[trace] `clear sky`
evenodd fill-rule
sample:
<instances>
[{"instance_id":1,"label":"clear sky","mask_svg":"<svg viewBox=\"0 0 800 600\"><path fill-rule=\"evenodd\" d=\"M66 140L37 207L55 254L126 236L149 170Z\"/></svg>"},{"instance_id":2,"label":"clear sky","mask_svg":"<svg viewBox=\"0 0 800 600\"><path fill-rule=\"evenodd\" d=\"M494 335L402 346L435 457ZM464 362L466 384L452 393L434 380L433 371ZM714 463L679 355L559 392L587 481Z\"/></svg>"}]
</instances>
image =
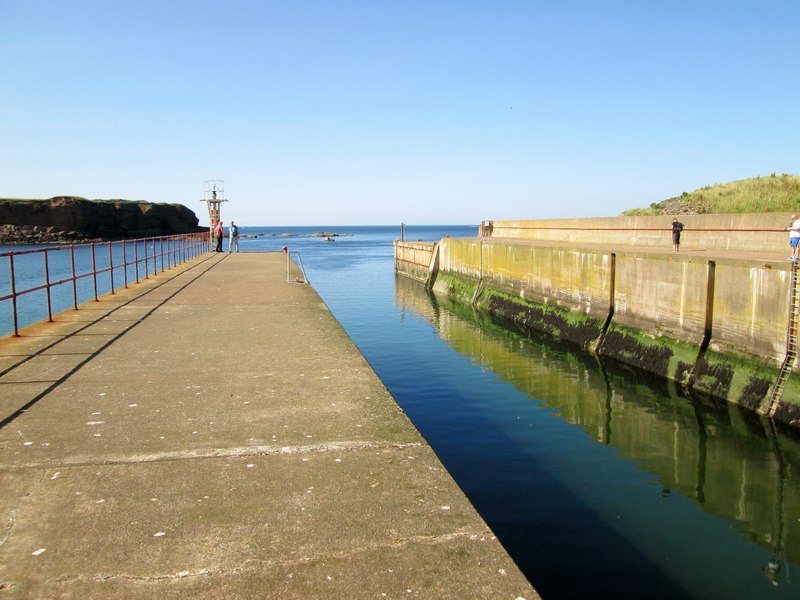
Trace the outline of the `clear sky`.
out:
<instances>
[{"instance_id":1,"label":"clear sky","mask_svg":"<svg viewBox=\"0 0 800 600\"><path fill-rule=\"evenodd\" d=\"M0 0L0 197L40 198L62 195L183 203L208 222L203 196L204 180L224 180L223 220L249 225L472 224L487 220L613 215L707 185L773 173L797 173L800 138L800 0L328 0L179 1L163 0Z\"/></svg>"}]
</instances>

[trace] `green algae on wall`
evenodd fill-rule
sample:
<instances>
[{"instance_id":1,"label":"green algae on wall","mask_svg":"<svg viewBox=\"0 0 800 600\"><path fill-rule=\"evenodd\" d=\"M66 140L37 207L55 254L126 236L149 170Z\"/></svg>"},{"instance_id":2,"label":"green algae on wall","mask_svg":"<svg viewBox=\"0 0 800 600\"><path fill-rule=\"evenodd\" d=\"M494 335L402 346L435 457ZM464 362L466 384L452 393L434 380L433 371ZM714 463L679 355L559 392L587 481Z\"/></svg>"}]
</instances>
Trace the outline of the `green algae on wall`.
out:
<instances>
[{"instance_id":1,"label":"green algae on wall","mask_svg":"<svg viewBox=\"0 0 800 600\"><path fill-rule=\"evenodd\" d=\"M596 343L602 331L603 323L599 319L550 304L522 298L490 287L483 287L477 300L477 306L500 318L514 323L523 328L544 333L556 339L567 341L585 348L590 348Z\"/></svg>"},{"instance_id":2,"label":"green algae on wall","mask_svg":"<svg viewBox=\"0 0 800 600\"><path fill-rule=\"evenodd\" d=\"M800 373L792 372L786 381L781 401L774 409L773 417L777 420L799 427L800 427Z\"/></svg>"},{"instance_id":3,"label":"green algae on wall","mask_svg":"<svg viewBox=\"0 0 800 600\"><path fill-rule=\"evenodd\" d=\"M723 399L753 411L765 413L770 409L769 398L779 370L774 364L756 357L729 352L720 352L709 349L698 361L695 370L695 378L692 389L710 396ZM773 407L771 416L777 421L796 427L800 426L800 374L792 372L787 379L779 402Z\"/></svg>"},{"instance_id":4,"label":"green algae on wall","mask_svg":"<svg viewBox=\"0 0 800 600\"><path fill-rule=\"evenodd\" d=\"M700 346L613 323L601 338L603 323L598 319L548 304L528 300L488 287L481 287L475 306L502 321L510 322L524 330L535 331L594 351L597 340L602 340L596 350L598 354L643 371L690 386L696 391L737 404L755 411L764 408L776 376L776 367L764 360L733 353L708 350L701 354ZM478 284L476 280L441 273L437 289L444 292L455 301L467 303L471 302ZM800 415L800 374L788 381L781 407L784 422L797 422ZM786 402L793 403L796 410L786 407Z\"/></svg>"},{"instance_id":5,"label":"green algae on wall","mask_svg":"<svg viewBox=\"0 0 800 600\"><path fill-rule=\"evenodd\" d=\"M464 302L471 303L480 282L476 279L470 278L466 276L456 276L449 273L440 272L434 284L434 289L444 293L450 297Z\"/></svg>"},{"instance_id":6,"label":"green algae on wall","mask_svg":"<svg viewBox=\"0 0 800 600\"><path fill-rule=\"evenodd\" d=\"M644 371L663 377L676 380L680 383L685 383L698 354L698 346L678 341L666 336L657 336L644 331L616 324L611 324L598 350L601 355L606 356Z\"/></svg>"}]
</instances>

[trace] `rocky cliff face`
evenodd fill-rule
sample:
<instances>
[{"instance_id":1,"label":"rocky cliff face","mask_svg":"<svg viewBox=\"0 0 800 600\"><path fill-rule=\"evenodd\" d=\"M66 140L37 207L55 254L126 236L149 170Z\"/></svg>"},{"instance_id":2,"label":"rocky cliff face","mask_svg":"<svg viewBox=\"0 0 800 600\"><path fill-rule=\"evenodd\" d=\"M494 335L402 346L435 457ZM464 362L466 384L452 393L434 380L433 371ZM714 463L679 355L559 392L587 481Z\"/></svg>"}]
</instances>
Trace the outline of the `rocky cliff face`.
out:
<instances>
[{"instance_id":1,"label":"rocky cliff face","mask_svg":"<svg viewBox=\"0 0 800 600\"><path fill-rule=\"evenodd\" d=\"M120 200L90 200L74 197L56 197L48 200L0 199L0 243L70 243L179 234L208 230L198 226L199 221L195 213L183 205Z\"/></svg>"}]
</instances>

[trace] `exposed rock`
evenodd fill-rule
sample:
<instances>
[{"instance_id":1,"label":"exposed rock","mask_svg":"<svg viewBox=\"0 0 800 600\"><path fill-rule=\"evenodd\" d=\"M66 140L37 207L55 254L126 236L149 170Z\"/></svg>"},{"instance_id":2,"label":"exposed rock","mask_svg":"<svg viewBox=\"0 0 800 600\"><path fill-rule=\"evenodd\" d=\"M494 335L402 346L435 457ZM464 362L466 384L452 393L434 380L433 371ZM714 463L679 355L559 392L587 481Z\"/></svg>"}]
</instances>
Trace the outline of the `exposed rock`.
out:
<instances>
[{"instance_id":1,"label":"exposed rock","mask_svg":"<svg viewBox=\"0 0 800 600\"><path fill-rule=\"evenodd\" d=\"M682 196L671 198L663 201L655 205L662 215L671 215L682 214L686 215L707 214L710 210L707 202L702 196L698 197L694 197L684 193Z\"/></svg>"},{"instance_id":2,"label":"exposed rock","mask_svg":"<svg viewBox=\"0 0 800 600\"><path fill-rule=\"evenodd\" d=\"M189 208L179 204L153 203L142 201L112 200L89 200L77 197L61 196L47 200L33 199L0 199L0 243L11 244L72 243L156 236L207 231L207 228L198 227L199 219Z\"/></svg>"}]
</instances>

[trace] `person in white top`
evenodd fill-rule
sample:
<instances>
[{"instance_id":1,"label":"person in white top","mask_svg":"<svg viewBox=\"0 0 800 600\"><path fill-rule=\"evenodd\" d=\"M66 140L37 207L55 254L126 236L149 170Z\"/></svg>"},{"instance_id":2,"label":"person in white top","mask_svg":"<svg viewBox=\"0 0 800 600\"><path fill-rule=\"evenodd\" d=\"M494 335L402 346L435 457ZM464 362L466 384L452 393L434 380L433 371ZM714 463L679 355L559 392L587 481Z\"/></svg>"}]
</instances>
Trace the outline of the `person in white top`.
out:
<instances>
[{"instance_id":1,"label":"person in white top","mask_svg":"<svg viewBox=\"0 0 800 600\"><path fill-rule=\"evenodd\" d=\"M229 248L228 252L231 253L234 247L236 252L239 253L239 229L232 220L229 229Z\"/></svg>"},{"instance_id":2,"label":"person in white top","mask_svg":"<svg viewBox=\"0 0 800 600\"><path fill-rule=\"evenodd\" d=\"M791 218L792 224L787 229L790 233L790 245L792 254L787 260L797 261L800 256L800 220L796 214L792 214Z\"/></svg>"}]
</instances>

